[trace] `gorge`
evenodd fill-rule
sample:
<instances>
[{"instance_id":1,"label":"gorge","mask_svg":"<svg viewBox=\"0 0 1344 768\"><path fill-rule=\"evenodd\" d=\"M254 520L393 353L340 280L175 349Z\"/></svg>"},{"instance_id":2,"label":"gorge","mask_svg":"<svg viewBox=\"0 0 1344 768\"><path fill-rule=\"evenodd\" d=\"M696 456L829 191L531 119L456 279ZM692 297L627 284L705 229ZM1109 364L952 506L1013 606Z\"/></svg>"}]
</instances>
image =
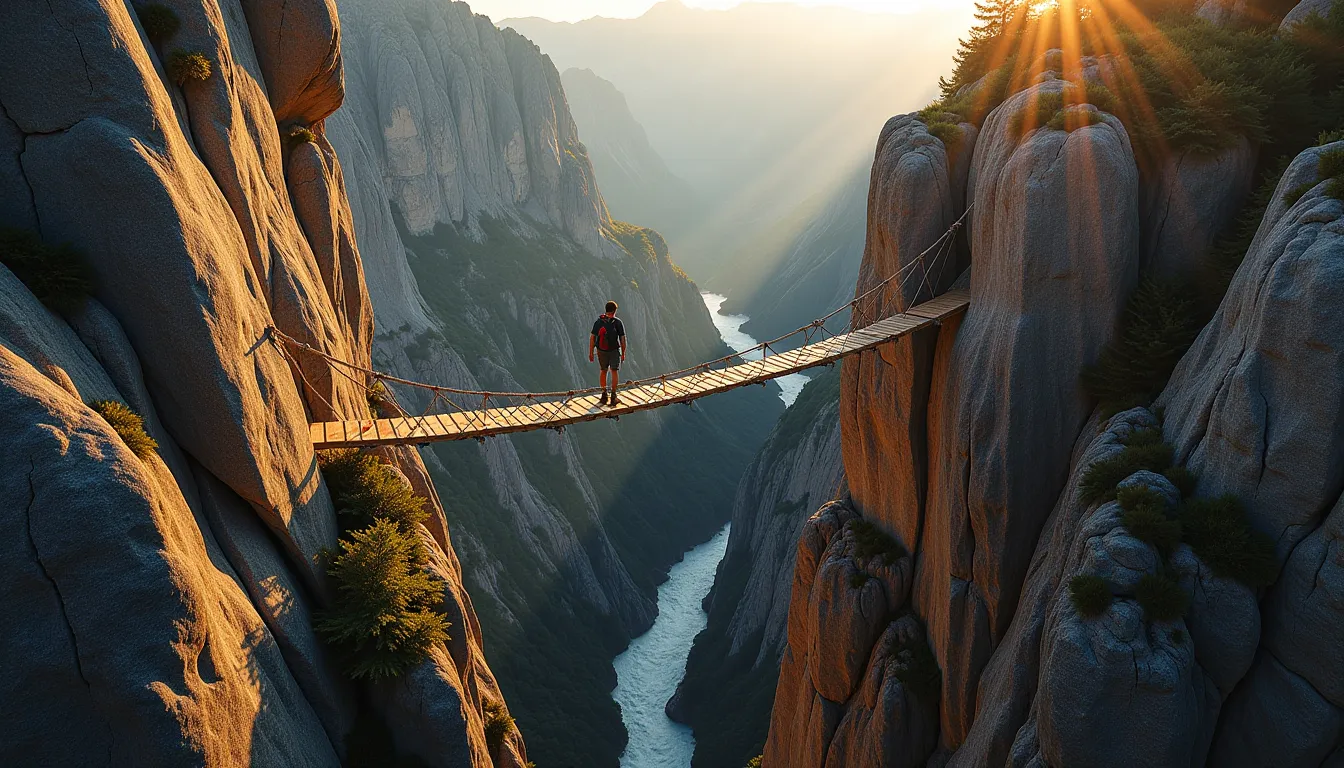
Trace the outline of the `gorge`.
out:
<instances>
[{"instance_id":1,"label":"gorge","mask_svg":"<svg viewBox=\"0 0 1344 768\"><path fill-rule=\"evenodd\" d=\"M896 766L1339 766L1344 760L1344 120L1344 0L985 0L960 6L961 49L953 56L946 9L922 12L922 40L887 16L765 3L712 12L669 1L632 20L496 22L453 0L18 0L0 9L0 446L0 660L0 764L15 765L852 768ZM594 316L615 299L630 337L625 381L717 359L851 301L860 327L954 290L969 292L969 308L807 376L599 422L479 441L314 451L309 424L421 413L431 399L370 370L470 392L575 391L596 383L586 344ZM713 90L693 110L669 96L681 86Z\"/></svg>"}]
</instances>

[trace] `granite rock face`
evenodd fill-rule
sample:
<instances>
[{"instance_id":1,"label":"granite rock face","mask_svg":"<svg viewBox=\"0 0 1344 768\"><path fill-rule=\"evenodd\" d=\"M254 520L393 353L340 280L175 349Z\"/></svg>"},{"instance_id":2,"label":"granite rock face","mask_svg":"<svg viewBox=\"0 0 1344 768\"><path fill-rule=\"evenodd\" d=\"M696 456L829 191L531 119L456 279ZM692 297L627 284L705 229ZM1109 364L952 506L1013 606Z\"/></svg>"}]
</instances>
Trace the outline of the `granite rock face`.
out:
<instances>
[{"instance_id":1,"label":"granite rock face","mask_svg":"<svg viewBox=\"0 0 1344 768\"><path fill-rule=\"evenodd\" d=\"M1212 156L1188 151L1169 158L1153 179L1144 184L1141 195L1143 267L1147 274L1160 279L1195 279L1198 275L1198 268L1216 238L1237 216L1254 183L1258 150L1248 139L1242 139L1238 144Z\"/></svg>"},{"instance_id":2,"label":"granite rock face","mask_svg":"<svg viewBox=\"0 0 1344 768\"><path fill-rule=\"evenodd\" d=\"M338 525L307 436L309 420L367 413L364 387L281 349L271 327L345 360L370 361L374 321L340 165L321 124L343 98L340 31L330 2L168 1L181 29L152 45L126 3L81 0L56 6L17 5L0 28L0 224L33 230L49 243L69 242L83 254L95 277L95 296L62 318L41 306L12 275L0 268L0 398L5 399L7 502L0 523L13 528L14 556L5 559L15 617L0 632L8 657L43 660L6 669L4 702L46 701L48 705L4 710L14 738L0 739L0 761L17 764L114 762L337 765L356 717L356 687L337 669L313 632L311 618L330 598L318 554L335 543ZM481 638L458 570L444 575L462 661L461 730L473 753L452 765L490 765L481 730L483 697L500 698L480 652ZM158 452L136 457L85 402L119 400L141 414ZM207 78L180 83L167 75L170 51L199 51L211 64ZM436 556L456 563L433 486L417 488L434 513ZM410 750L418 729L444 725L409 722L396 746ZM413 454L394 458L409 478L425 470ZM418 689L402 699L419 712L435 697ZM309 128L313 142L289 140L294 126ZM69 739L74 717L86 739Z\"/></svg>"},{"instance_id":3,"label":"granite rock face","mask_svg":"<svg viewBox=\"0 0 1344 768\"><path fill-rule=\"evenodd\" d=\"M919 765L936 747L936 703L927 691L911 692L899 681L898 669L910 665L910 658L900 655L898 645L911 644L924 647L924 629L905 612L914 564L909 553L875 553L860 545L860 525L874 525L857 515L846 500L824 506L808 520L798 541L788 625L788 644L784 653L764 758L765 764L784 767L862 764L848 761L876 759L878 764Z\"/></svg>"},{"instance_id":4,"label":"granite rock face","mask_svg":"<svg viewBox=\"0 0 1344 768\"><path fill-rule=\"evenodd\" d=\"M1344 425L1340 418L1344 387L1338 307L1344 299L1344 203L1325 195L1319 184L1290 207L1284 197L1290 189L1315 180L1322 153L1344 148L1343 142L1302 152L1285 173L1255 239L1219 310L1179 366L1158 404L1167 408L1166 430L1181 459L1200 476L1201 494L1235 493L1246 506L1253 525L1274 539L1281 570L1278 583L1262 598L1266 626L1253 668L1229 699L1210 757L1224 765L1251 765L1283 759L1298 765L1318 762L1339 747L1340 690L1334 656L1319 651L1340 638L1337 556L1331 543L1337 537L1337 510L1344 487ZM1249 727L1273 708L1284 727ZM1315 725L1309 732L1289 725L1296 721Z\"/></svg>"},{"instance_id":5,"label":"granite rock face","mask_svg":"<svg viewBox=\"0 0 1344 768\"><path fill-rule=\"evenodd\" d=\"M938 435L931 435L929 490L915 603L926 622L944 674L941 741L950 748L964 740L976 711L976 680L1014 615L1035 541L1066 479L1071 449L1092 408L1080 385L1080 374L1114 335L1124 304L1138 279L1138 174L1126 131L1114 117L1070 133L1043 128L1019 137L1011 119L1042 93L1063 90L1064 81L1048 81L1015 95L991 114L977 143L968 198L977 205L971 230L971 303L948 356L945 384L937 394ZM1095 185L1106 179L1106 194Z\"/></svg>"},{"instance_id":6,"label":"granite rock face","mask_svg":"<svg viewBox=\"0 0 1344 768\"><path fill-rule=\"evenodd\" d=\"M879 138L870 184L868 237L855 296L862 299L853 314L856 328L928 300L946 290L962 271L962 240L939 241L965 210L967 176L976 141L976 128L963 124L964 138L951 154L914 114L891 118ZM926 419L931 371L938 330L929 329L842 362L842 445L854 504L864 515L877 521L909 547L919 540L927 468ZM883 281L895 274L901 275L879 289Z\"/></svg>"}]
</instances>

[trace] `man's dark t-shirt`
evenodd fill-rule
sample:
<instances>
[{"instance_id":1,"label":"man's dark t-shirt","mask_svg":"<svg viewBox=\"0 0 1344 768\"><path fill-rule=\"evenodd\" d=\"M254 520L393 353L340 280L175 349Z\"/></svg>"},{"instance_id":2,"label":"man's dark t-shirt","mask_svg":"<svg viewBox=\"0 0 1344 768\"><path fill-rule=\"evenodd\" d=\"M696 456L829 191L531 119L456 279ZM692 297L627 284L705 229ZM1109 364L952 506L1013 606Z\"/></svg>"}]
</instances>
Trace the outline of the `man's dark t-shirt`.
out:
<instances>
[{"instance_id":1,"label":"man's dark t-shirt","mask_svg":"<svg viewBox=\"0 0 1344 768\"><path fill-rule=\"evenodd\" d=\"M619 350L619 340L626 335L622 321L618 318L609 318L604 315L598 318L594 325L591 333L597 339L597 348L602 351L610 351Z\"/></svg>"}]
</instances>

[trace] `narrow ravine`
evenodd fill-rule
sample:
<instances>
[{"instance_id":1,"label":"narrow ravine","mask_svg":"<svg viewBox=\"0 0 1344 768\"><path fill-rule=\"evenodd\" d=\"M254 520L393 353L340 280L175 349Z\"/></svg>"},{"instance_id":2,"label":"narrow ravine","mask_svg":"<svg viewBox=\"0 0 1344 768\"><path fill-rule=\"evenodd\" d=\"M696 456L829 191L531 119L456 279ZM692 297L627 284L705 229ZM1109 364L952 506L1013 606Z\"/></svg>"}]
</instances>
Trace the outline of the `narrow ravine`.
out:
<instances>
[{"instance_id":1,"label":"narrow ravine","mask_svg":"<svg viewBox=\"0 0 1344 768\"><path fill-rule=\"evenodd\" d=\"M702 291L701 296L710 312L714 324L724 342L737 353L757 345L759 341L740 329L750 319L747 315L721 314L721 308L727 297L717 294ZM800 374L794 374L777 379L773 382L778 386L781 400L789 407L793 404L809 380L807 376ZM742 356L749 360L758 360L762 357L759 352L753 352Z\"/></svg>"},{"instance_id":2,"label":"narrow ravine","mask_svg":"<svg viewBox=\"0 0 1344 768\"><path fill-rule=\"evenodd\" d=\"M664 708L685 672L686 661L696 635L705 628L707 621L701 602L712 586L717 566L726 551L730 528L726 526L709 541L691 550L669 573L669 580L658 589L659 615L652 629L632 642L629 648L613 661L619 682L612 695L621 708L623 721L629 734L629 742L621 760L621 768L689 768L694 750L694 739L690 728L672 721L666 716Z\"/></svg>"},{"instance_id":3,"label":"narrow ravine","mask_svg":"<svg viewBox=\"0 0 1344 768\"><path fill-rule=\"evenodd\" d=\"M726 550L730 529L727 525L709 541L689 551L669 572L669 580L658 589L658 617L651 630L633 641L628 649L614 660L618 683L611 696L620 706L629 741L621 760L621 768L690 768L695 742L690 728L671 721L663 710L684 674L687 659L696 635L705 628L708 619L700 604L712 587L716 569ZM741 315L723 315L719 311L726 298L718 294L702 293L702 297L724 342L737 353L757 345L757 341L740 329L749 318ZM776 380L781 400L790 407L809 379L802 375L792 375ZM759 359L759 354L753 353L747 359Z\"/></svg>"}]
</instances>

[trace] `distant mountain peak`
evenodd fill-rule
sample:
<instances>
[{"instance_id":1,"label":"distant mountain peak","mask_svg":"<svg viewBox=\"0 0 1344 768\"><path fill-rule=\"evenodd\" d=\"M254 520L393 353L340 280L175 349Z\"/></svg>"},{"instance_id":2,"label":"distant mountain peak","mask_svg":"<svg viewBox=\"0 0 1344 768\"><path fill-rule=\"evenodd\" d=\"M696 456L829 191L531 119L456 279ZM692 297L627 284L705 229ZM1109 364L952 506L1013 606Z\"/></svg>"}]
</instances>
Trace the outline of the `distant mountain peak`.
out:
<instances>
[{"instance_id":1,"label":"distant mountain peak","mask_svg":"<svg viewBox=\"0 0 1344 768\"><path fill-rule=\"evenodd\" d=\"M691 13L692 9L681 0L663 0L651 7L643 16L647 17L669 16L675 14L679 15L684 14Z\"/></svg>"}]
</instances>

